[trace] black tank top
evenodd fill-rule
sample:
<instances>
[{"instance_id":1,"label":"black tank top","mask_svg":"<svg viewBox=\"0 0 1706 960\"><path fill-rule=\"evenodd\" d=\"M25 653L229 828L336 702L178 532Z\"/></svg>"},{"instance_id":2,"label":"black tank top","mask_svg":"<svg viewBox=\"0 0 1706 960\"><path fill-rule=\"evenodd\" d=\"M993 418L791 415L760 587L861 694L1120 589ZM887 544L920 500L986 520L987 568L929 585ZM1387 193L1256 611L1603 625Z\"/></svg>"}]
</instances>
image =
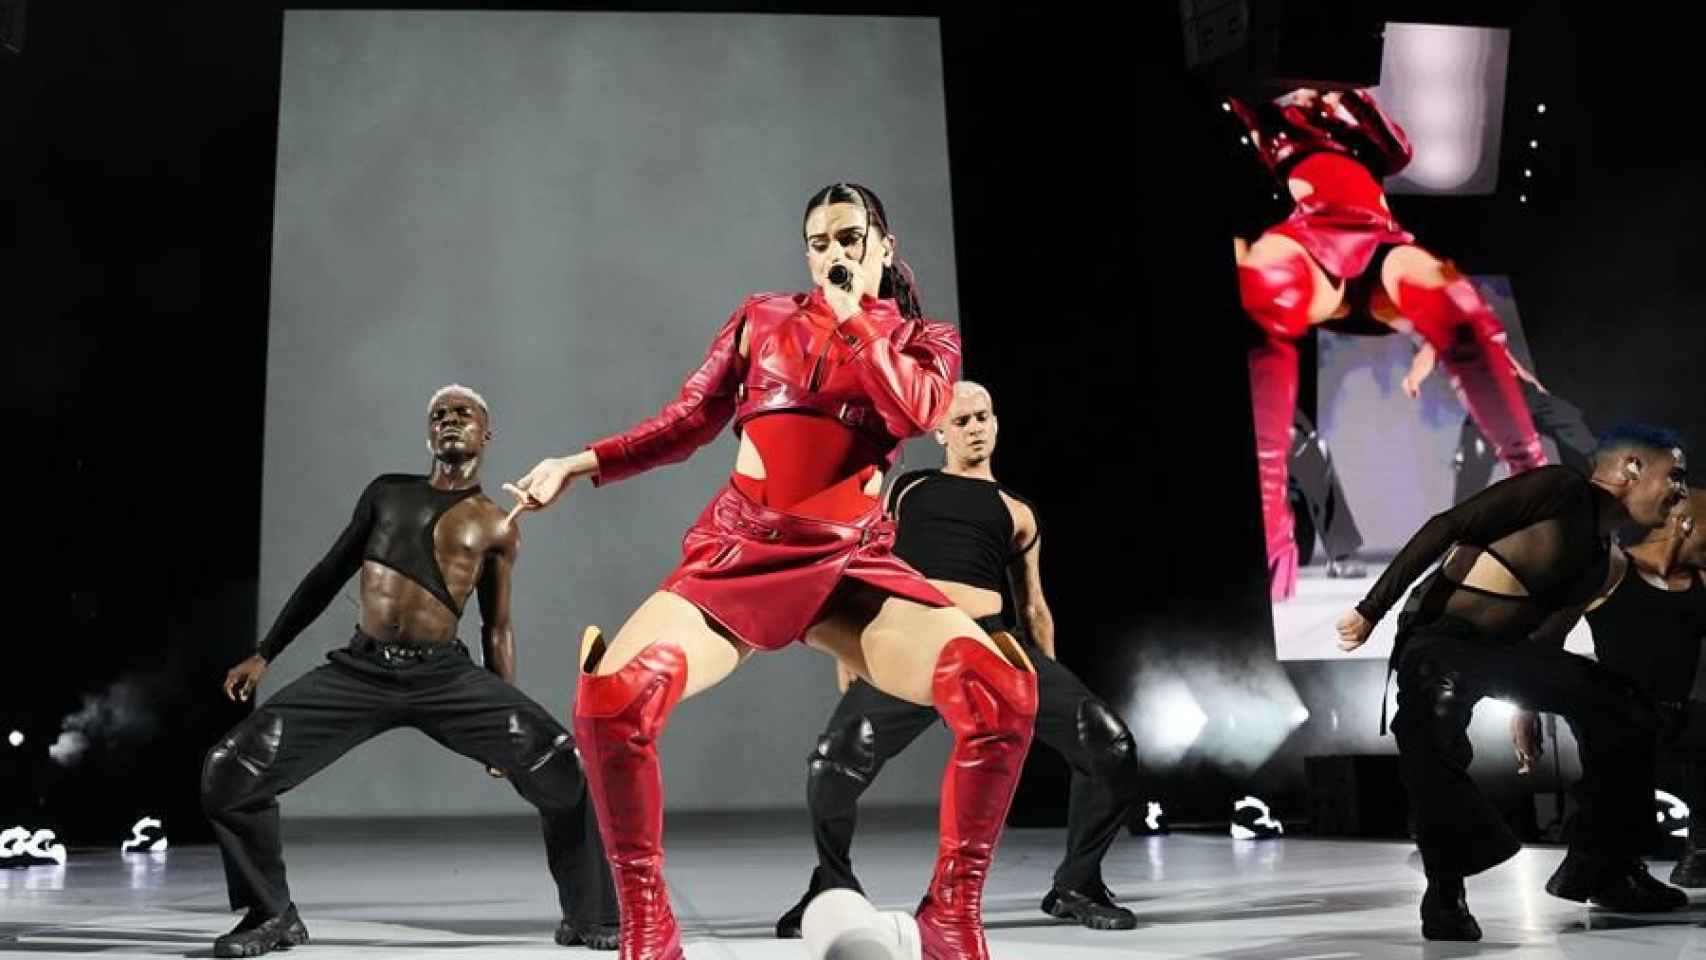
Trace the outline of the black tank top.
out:
<instances>
[{"instance_id":1,"label":"black tank top","mask_svg":"<svg viewBox=\"0 0 1706 960\"><path fill-rule=\"evenodd\" d=\"M907 473L895 482L889 501L899 526L893 552L929 579L948 581L1007 593L1007 565L1035 545L1036 535L1018 551L1013 551L1014 526L1011 512L1002 498L1003 493L1031 507L1030 502L994 482L948 474L936 469Z\"/></svg>"},{"instance_id":2,"label":"black tank top","mask_svg":"<svg viewBox=\"0 0 1706 960\"><path fill-rule=\"evenodd\" d=\"M1689 700L1706 630L1706 590L1697 577L1687 590L1669 591L1651 585L1631 567L1618 587L1601 606L1586 614L1592 629L1597 658L1602 664L1631 680L1656 700L1678 702Z\"/></svg>"}]
</instances>

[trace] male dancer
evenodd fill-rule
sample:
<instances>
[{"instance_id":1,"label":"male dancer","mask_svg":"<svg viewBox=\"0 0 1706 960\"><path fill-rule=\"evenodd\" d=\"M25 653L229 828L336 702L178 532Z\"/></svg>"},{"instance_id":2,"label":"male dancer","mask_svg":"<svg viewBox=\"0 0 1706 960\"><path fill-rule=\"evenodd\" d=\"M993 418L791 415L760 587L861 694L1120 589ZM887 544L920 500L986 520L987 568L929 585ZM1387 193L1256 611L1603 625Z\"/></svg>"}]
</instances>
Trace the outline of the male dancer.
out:
<instances>
[{"instance_id":1,"label":"male dancer","mask_svg":"<svg viewBox=\"0 0 1706 960\"><path fill-rule=\"evenodd\" d=\"M1603 603L1588 612L1598 662L1629 681L1655 702L1666 723L1658 752L1683 762L1687 771L1686 799L1696 813L1690 820L1687 848L1670 875L1671 883L1685 887L1706 887L1706 806L1706 703L1693 698L1693 684L1706 636L1706 490L1696 489L1662 527L1653 530L1637 543L1622 549L1629 567L1620 584ZM1513 719L1512 726L1520 772L1527 773L1543 754L1537 715L1526 710ZM1642 801L1653 796L1650 777L1626 784Z\"/></svg>"},{"instance_id":2,"label":"male dancer","mask_svg":"<svg viewBox=\"0 0 1706 960\"><path fill-rule=\"evenodd\" d=\"M1656 527L1687 493L1685 456L1670 434L1648 428L1633 428L1609 434L1595 453L1591 479L1565 466L1537 468L1499 483L1428 521L1400 552L1361 603L1338 622L1341 649L1360 647L1407 586L1443 555L1444 563L1417 590L1404 610L1392 662L1398 674L1398 711L1392 723L1428 882L1421 906L1424 938L1477 941L1482 932L1466 905L1463 880L1513 856L1521 845L1467 773L1472 750L1466 732L1476 701L1493 694L1573 719L1580 734L1585 770L1581 810L1568 859L1581 867L1547 885L1553 894L1628 910L1669 909L1686 904L1686 895L1653 879L1640 864L1637 827L1650 810L1647 796L1636 806L1616 784L1639 774L1639 759L1655 740L1660 719L1646 701L1606 668L1561 650L1562 638L1581 611L1616 584L1618 570L1609 534L1628 522ZM1550 642L1524 642L1533 634Z\"/></svg>"},{"instance_id":3,"label":"male dancer","mask_svg":"<svg viewBox=\"0 0 1706 960\"><path fill-rule=\"evenodd\" d=\"M397 726L412 726L453 750L481 762L493 776L503 777L541 813L549 867L557 885L562 917L556 942L615 950L618 920L615 897L572 737L549 713L514 687L515 647L509 607L511 574L518 552L518 531L478 487L479 464L491 436L486 401L466 386L452 385L438 390L429 401L427 439L433 458L431 476L382 475L367 485L343 534L287 601L256 653L229 671L223 689L230 699L249 701L271 661L323 612L353 574L360 573L360 620L348 647L277 693L208 752L202 776L202 798L224 857L231 907L249 910L242 922L214 943L216 957L251 957L304 942L308 936L286 884L276 798L366 740ZM455 633L467 599L478 593L486 669L476 666Z\"/></svg>"},{"instance_id":4,"label":"male dancer","mask_svg":"<svg viewBox=\"0 0 1706 960\"><path fill-rule=\"evenodd\" d=\"M1037 674L1039 697L1035 736L1059 752L1073 768L1069 808L1067 853L1041 906L1046 913L1101 930L1132 929L1135 915L1116 904L1101 878L1100 864L1138 795L1133 739L1122 720L1055 659L1054 627L1040 579L1040 529L1034 507L998 483L990 465L999 429L990 393L977 383L957 382L952 405L934 434L947 452L945 470L913 471L896 480L888 505L899 526L894 551L991 633L1012 631L1002 612L1010 578ZM777 937L799 937L806 905L820 892L834 887L863 891L852 870L850 853L859 799L884 766L936 720L935 710L892 697L841 671L843 695L808 762L808 797L819 861L804 897L777 922Z\"/></svg>"}]
</instances>

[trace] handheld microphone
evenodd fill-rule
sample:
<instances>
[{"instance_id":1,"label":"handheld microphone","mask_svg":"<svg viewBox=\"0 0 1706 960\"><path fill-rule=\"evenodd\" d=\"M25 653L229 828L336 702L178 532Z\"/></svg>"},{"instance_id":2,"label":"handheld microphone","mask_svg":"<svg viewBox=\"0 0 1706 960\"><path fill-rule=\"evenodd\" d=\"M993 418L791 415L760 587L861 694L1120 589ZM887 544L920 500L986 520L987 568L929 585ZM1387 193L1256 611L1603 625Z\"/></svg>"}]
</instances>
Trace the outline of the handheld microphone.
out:
<instances>
[{"instance_id":1,"label":"handheld microphone","mask_svg":"<svg viewBox=\"0 0 1706 960\"><path fill-rule=\"evenodd\" d=\"M827 275L830 282L845 289L850 287L851 272L845 265L838 263L830 268Z\"/></svg>"}]
</instances>

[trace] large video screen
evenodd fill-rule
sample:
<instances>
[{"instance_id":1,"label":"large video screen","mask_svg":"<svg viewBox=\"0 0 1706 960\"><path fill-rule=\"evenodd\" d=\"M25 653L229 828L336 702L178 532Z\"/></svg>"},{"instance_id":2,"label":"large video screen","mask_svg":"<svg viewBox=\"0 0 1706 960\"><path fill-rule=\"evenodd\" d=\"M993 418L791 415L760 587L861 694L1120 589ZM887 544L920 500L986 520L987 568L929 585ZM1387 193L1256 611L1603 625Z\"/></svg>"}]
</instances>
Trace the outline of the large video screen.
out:
<instances>
[{"instance_id":1,"label":"large video screen","mask_svg":"<svg viewBox=\"0 0 1706 960\"><path fill-rule=\"evenodd\" d=\"M1281 660L1341 658L1333 625L1364 596L1393 555L1427 519L1508 474L1513 423L1534 422L1549 460L1573 462L1594 442L1581 412L1548 392L1529 352L1517 292L1503 275L1464 276L1451 261L1450 243L1411 231L1387 201L1388 194L1486 195L1497 189L1509 35L1502 29L1387 23L1380 85L1370 90L1330 91L1301 88L1267 101L1229 100L1226 106L1245 126L1248 163L1265 167L1277 198L1292 204L1253 236L1236 238L1241 304L1256 328L1250 366L1261 506L1277 654ZM1395 617L1387 617L1354 656L1384 659L1391 651Z\"/></svg>"}]
</instances>

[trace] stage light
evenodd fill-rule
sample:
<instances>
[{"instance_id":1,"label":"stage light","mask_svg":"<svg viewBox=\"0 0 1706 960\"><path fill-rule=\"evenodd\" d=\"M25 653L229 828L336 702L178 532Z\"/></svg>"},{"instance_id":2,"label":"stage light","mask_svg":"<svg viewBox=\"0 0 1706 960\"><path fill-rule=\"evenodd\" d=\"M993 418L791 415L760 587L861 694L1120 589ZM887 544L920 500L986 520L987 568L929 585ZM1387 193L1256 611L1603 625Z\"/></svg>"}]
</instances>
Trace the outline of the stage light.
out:
<instances>
[{"instance_id":1,"label":"stage light","mask_svg":"<svg viewBox=\"0 0 1706 960\"><path fill-rule=\"evenodd\" d=\"M1530 178L1533 176L1532 169L1524 168L1523 174L1525 178Z\"/></svg>"},{"instance_id":2,"label":"stage light","mask_svg":"<svg viewBox=\"0 0 1706 960\"><path fill-rule=\"evenodd\" d=\"M1232 822L1230 826L1230 835L1235 839L1267 839L1283 835L1284 831L1283 825L1276 819L1272 817L1271 810L1265 802L1253 796L1247 796L1235 803Z\"/></svg>"},{"instance_id":3,"label":"stage light","mask_svg":"<svg viewBox=\"0 0 1706 960\"><path fill-rule=\"evenodd\" d=\"M1544 114L1546 111L1546 106L1543 102L1536 105L1536 110L1538 114Z\"/></svg>"},{"instance_id":4,"label":"stage light","mask_svg":"<svg viewBox=\"0 0 1706 960\"><path fill-rule=\"evenodd\" d=\"M1240 141L1240 145L1250 145L1250 140L1248 136L1241 136Z\"/></svg>"},{"instance_id":5,"label":"stage light","mask_svg":"<svg viewBox=\"0 0 1706 960\"><path fill-rule=\"evenodd\" d=\"M1519 202L1523 203L1527 202L1528 198L1526 194L1522 195L1519 195Z\"/></svg>"},{"instance_id":6,"label":"stage light","mask_svg":"<svg viewBox=\"0 0 1706 960\"><path fill-rule=\"evenodd\" d=\"M1509 701L1496 698L1487 698L1483 702L1486 706L1487 712L1502 722L1507 722L1522 708Z\"/></svg>"},{"instance_id":7,"label":"stage light","mask_svg":"<svg viewBox=\"0 0 1706 960\"><path fill-rule=\"evenodd\" d=\"M11 746L15 748L21 746L25 741L25 735L20 731L16 730L12 730L8 737L8 741Z\"/></svg>"},{"instance_id":8,"label":"stage light","mask_svg":"<svg viewBox=\"0 0 1706 960\"><path fill-rule=\"evenodd\" d=\"M1538 139L1531 139L1529 143L1529 149L1537 149L1539 145Z\"/></svg>"},{"instance_id":9,"label":"stage light","mask_svg":"<svg viewBox=\"0 0 1706 960\"><path fill-rule=\"evenodd\" d=\"M1158 734L1158 743L1185 748L1195 741L1209 719L1182 683L1176 686L1160 705L1163 713Z\"/></svg>"},{"instance_id":10,"label":"stage light","mask_svg":"<svg viewBox=\"0 0 1706 960\"><path fill-rule=\"evenodd\" d=\"M1300 725L1307 722L1310 718L1311 714L1306 707L1299 706L1292 712L1291 719L1295 725Z\"/></svg>"},{"instance_id":11,"label":"stage light","mask_svg":"<svg viewBox=\"0 0 1706 960\"><path fill-rule=\"evenodd\" d=\"M1687 804L1681 799L1663 790L1655 790L1655 800L1661 809L1655 811L1656 822L1662 827L1668 822L1679 824L1669 832L1672 837L1687 838L1691 812Z\"/></svg>"},{"instance_id":12,"label":"stage light","mask_svg":"<svg viewBox=\"0 0 1706 960\"><path fill-rule=\"evenodd\" d=\"M1221 105L1224 112L1230 112L1232 108L1228 101L1223 101Z\"/></svg>"},{"instance_id":13,"label":"stage light","mask_svg":"<svg viewBox=\"0 0 1706 960\"><path fill-rule=\"evenodd\" d=\"M42 865L53 863L63 866L67 860L64 845L58 842L54 831L47 829L34 831L22 826L15 826L0 832L0 867Z\"/></svg>"},{"instance_id":14,"label":"stage light","mask_svg":"<svg viewBox=\"0 0 1706 960\"><path fill-rule=\"evenodd\" d=\"M133 825L130 838L121 844L121 854L142 853L158 853L168 850L169 842L164 832L162 820L145 816Z\"/></svg>"}]
</instances>

